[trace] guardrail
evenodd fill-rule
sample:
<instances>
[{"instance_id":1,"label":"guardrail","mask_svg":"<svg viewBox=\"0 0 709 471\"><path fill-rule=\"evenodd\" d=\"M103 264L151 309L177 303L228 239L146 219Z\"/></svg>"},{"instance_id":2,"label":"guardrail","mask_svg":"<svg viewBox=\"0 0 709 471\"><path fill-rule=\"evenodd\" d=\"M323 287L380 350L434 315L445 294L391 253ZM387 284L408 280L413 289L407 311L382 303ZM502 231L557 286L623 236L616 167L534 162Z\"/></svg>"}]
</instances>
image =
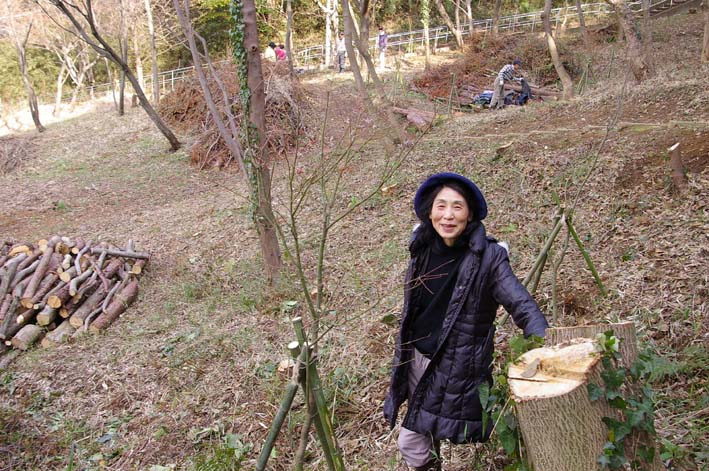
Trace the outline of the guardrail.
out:
<instances>
[{"instance_id":1,"label":"guardrail","mask_svg":"<svg viewBox=\"0 0 709 471\"><path fill-rule=\"evenodd\" d=\"M533 12L499 17L498 31L515 33L532 32L543 27L541 16L543 11ZM397 52L412 52L419 47L423 47L425 41L423 28L411 31L389 34L387 43L390 50L396 48ZM294 53L294 59L297 67L306 69L319 67L324 61L324 46L321 44L308 47ZM193 74L194 67L189 66L158 73L161 95L174 90L176 83ZM575 5L552 9L550 17L557 28L561 25L578 20L578 12ZM600 3L581 4L581 9L586 20L597 19L613 12L607 3ZM435 44L452 40L453 34L446 25L429 28L429 40ZM102 93L111 93L111 83L106 83L85 88L81 95L91 98ZM493 30L493 19L475 20L472 25L473 32L486 34ZM661 4L679 3L683 0L651 0L650 9ZM152 77L148 75L144 79L144 92L149 95L152 90ZM461 33L464 37L471 35L470 22L461 23ZM642 10L642 1L629 2L630 8L636 12ZM376 36L370 38L370 50L376 49ZM62 101L68 101L70 97L69 93Z\"/></svg>"}]
</instances>

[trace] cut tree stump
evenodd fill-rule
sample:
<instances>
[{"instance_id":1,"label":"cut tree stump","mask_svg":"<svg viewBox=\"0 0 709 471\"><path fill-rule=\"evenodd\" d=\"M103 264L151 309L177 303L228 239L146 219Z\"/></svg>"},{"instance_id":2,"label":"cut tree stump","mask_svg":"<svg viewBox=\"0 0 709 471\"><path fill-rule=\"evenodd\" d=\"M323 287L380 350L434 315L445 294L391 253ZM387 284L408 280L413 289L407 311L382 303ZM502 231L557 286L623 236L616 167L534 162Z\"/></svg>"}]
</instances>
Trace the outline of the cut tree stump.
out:
<instances>
[{"instance_id":1,"label":"cut tree stump","mask_svg":"<svg viewBox=\"0 0 709 471\"><path fill-rule=\"evenodd\" d=\"M600 374L602 365L595 341L582 339L576 343L534 349L524 354L518 363L510 366L508 373L509 386L515 404L516 414L522 434L530 463L536 471L598 471L597 459L607 441L608 429L601 419L605 416L615 416L614 412L603 398L592 402L587 391L587 383L602 384Z\"/></svg>"},{"instance_id":2,"label":"cut tree stump","mask_svg":"<svg viewBox=\"0 0 709 471\"><path fill-rule=\"evenodd\" d=\"M10 342L13 348L20 350L28 350L33 344L37 342L44 333L44 329L34 324L27 324L15 334Z\"/></svg>"},{"instance_id":3,"label":"cut tree stump","mask_svg":"<svg viewBox=\"0 0 709 471\"><path fill-rule=\"evenodd\" d=\"M591 402L588 397L587 385L591 383L602 386L603 382L600 376L602 367L595 339L597 335L611 330L620 341L619 351L623 368L632 366L639 357L635 327L631 321L621 323L553 328L546 330L546 347L530 351L523 355L518 363L511 366L508 373L510 389L516 404L517 417L530 460L536 471L596 471L598 467L597 460L607 440L608 428L602 421L603 416L618 417L619 412L613 409L602 399ZM656 449L654 462L648 465L647 471L657 471L665 469L660 460L659 446L647 435L639 435L634 441Z\"/></svg>"},{"instance_id":4,"label":"cut tree stump","mask_svg":"<svg viewBox=\"0 0 709 471\"><path fill-rule=\"evenodd\" d=\"M685 172L681 154L680 143L678 142L668 149L670 156L670 164L672 171L672 181L675 189L678 193L682 193L686 189L688 181Z\"/></svg>"}]
</instances>

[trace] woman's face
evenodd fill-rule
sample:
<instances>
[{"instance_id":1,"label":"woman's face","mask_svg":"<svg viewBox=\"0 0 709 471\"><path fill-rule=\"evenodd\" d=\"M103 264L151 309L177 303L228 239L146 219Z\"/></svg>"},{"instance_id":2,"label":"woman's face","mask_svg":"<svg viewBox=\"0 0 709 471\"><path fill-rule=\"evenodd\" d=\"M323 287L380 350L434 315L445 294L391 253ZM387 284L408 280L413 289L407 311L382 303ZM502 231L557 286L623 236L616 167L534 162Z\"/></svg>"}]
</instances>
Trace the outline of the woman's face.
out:
<instances>
[{"instance_id":1,"label":"woman's face","mask_svg":"<svg viewBox=\"0 0 709 471\"><path fill-rule=\"evenodd\" d=\"M433 203L430 215L431 222L435 230L440 236L448 247L453 246L458 237L462 234L471 218L471 213L467 203L463 195L448 187L443 187L435 197Z\"/></svg>"}]
</instances>

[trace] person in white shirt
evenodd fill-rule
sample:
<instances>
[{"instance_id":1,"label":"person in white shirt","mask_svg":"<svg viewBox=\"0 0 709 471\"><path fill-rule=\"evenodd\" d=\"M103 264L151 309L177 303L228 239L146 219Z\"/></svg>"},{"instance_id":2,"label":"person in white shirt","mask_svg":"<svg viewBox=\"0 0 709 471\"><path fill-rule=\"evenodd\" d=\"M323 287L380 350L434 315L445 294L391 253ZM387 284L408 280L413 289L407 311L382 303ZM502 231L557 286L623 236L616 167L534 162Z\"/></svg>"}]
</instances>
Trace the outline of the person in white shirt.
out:
<instances>
[{"instance_id":1,"label":"person in white shirt","mask_svg":"<svg viewBox=\"0 0 709 471\"><path fill-rule=\"evenodd\" d=\"M336 44L337 48L337 57L338 73L344 72L345 68L345 62L347 54L345 43L345 37L343 32L340 32L339 37Z\"/></svg>"}]
</instances>

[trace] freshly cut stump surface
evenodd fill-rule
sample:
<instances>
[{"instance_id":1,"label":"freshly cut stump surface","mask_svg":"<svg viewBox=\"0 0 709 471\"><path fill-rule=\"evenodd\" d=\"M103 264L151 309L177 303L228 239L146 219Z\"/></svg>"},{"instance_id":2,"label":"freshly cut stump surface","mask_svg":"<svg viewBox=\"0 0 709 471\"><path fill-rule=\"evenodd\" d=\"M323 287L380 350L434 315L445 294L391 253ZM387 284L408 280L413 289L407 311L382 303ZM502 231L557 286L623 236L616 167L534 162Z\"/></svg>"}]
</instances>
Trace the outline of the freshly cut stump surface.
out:
<instances>
[{"instance_id":1,"label":"freshly cut stump surface","mask_svg":"<svg viewBox=\"0 0 709 471\"><path fill-rule=\"evenodd\" d=\"M604 400L590 401L587 390L587 383L602 384L600 374L601 363L596 344L588 339L577 339L561 345L532 350L523 355L518 363L510 366L508 373L509 384L516 409L520 427L531 463L536 471L597 471L597 459L606 441L607 435L606 425L601 420L603 416L612 416L613 412Z\"/></svg>"}]
</instances>

